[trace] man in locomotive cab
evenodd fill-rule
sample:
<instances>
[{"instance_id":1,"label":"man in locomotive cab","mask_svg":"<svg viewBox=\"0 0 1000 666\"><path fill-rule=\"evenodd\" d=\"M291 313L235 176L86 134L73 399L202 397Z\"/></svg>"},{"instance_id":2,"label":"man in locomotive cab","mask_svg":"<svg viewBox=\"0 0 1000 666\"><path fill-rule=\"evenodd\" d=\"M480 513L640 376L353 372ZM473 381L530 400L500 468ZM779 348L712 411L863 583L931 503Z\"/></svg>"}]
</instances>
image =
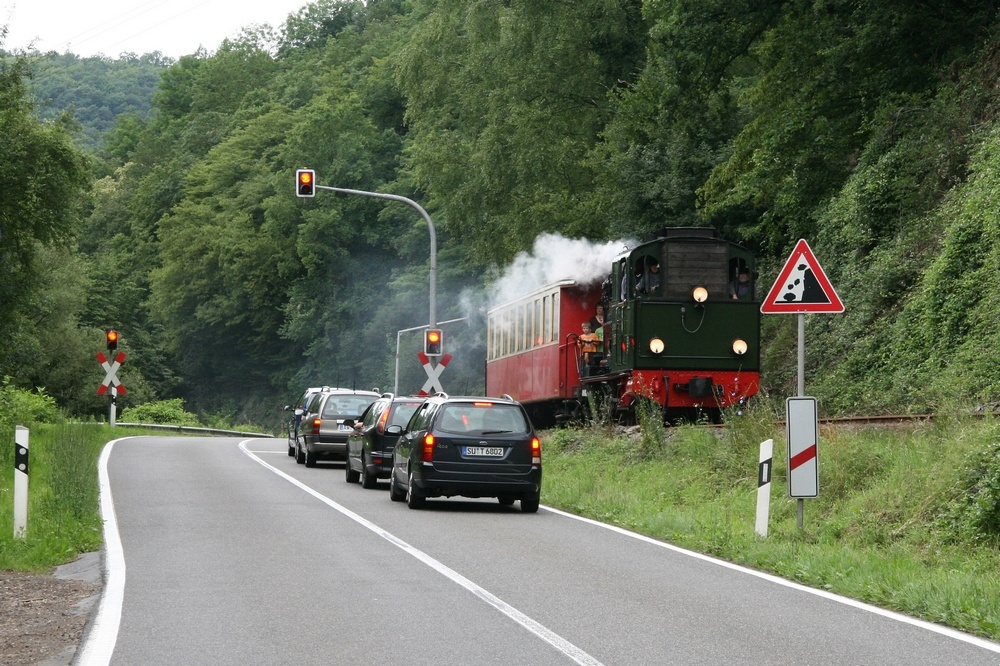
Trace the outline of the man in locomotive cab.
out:
<instances>
[{"instance_id":1,"label":"man in locomotive cab","mask_svg":"<svg viewBox=\"0 0 1000 666\"><path fill-rule=\"evenodd\" d=\"M753 295L749 269L746 265L739 267L737 278L730 283L729 288L729 297L733 300L752 300Z\"/></svg>"},{"instance_id":2,"label":"man in locomotive cab","mask_svg":"<svg viewBox=\"0 0 1000 666\"><path fill-rule=\"evenodd\" d=\"M643 264L637 264L637 269L640 270L636 287L637 293L649 295L658 293L660 288L660 264L655 258L647 257ZM645 266L644 270L638 268L643 265Z\"/></svg>"}]
</instances>

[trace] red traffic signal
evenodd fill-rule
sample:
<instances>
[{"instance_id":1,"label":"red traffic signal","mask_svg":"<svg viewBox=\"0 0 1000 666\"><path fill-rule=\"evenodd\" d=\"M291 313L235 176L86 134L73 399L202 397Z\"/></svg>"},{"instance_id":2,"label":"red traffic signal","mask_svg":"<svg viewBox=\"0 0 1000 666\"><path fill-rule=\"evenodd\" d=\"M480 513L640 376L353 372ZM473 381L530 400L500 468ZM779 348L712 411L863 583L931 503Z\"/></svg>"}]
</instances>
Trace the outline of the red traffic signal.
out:
<instances>
[{"instance_id":1,"label":"red traffic signal","mask_svg":"<svg viewBox=\"0 0 1000 666\"><path fill-rule=\"evenodd\" d=\"M442 356L443 336L441 329L429 329L425 332L424 341L424 354L430 356Z\"/></svg>"},{"instance_id":2,"label":"red traffic signal","mask_svg":"<svg viewBox=\"0 0 1000 666\"><path fill-rule=\"evenodd\" d=\"M315 170L309 169L298 169L296 172L296 193L298 197L315 197Z\"/></svg>"},{"instance_id":3,"label":"red traffic signal","mask_svg":"<svg viewBox=\"0 0 1000 666\"><path fill-rule=\"evenodd\" d=\"M109 351L114 351L117 347L119 334L113 329L107 331L106 336L107 347Z\"/></svg>"}]
</instances>

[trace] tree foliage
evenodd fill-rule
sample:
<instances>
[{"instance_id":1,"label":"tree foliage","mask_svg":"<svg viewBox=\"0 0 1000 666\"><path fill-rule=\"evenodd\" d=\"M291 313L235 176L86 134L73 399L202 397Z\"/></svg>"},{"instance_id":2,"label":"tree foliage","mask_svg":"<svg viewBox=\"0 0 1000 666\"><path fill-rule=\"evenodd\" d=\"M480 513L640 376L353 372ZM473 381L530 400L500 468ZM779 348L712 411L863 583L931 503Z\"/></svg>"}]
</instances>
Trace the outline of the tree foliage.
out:
<instances>
[{"instance_id":1,"label":"tree foliage","mask_svg":"<svg viewBox=\"0 0 1000 666\"><path fill-rule=\"evenodd\" d=\"M5 58L0 74L1 163L0 252L0 332L7 339L0 370L20 368L19 385L40 387L76 411L96 411L90 353L110 325L122 330L128 400L185 398L195 411L260 417L304 385L394 386L399 342L401 391L416 390L425 378L414 360L417 336L400 333L425 321L428 305L428 228L414 210L399 203L323 191L313 199L296 199L291 178L296 168L315 167L321 185L406 196L420 202L434 218L439 246L438 320L469 316L448 338L456 353L448 380L470 393L482 390L482 318L477 291L542 233L615 240L669 225L711 225L757 250L765 285L798 237L808 237L849 308L844 315L809 319L810 390L836 411L933 407L949 396L997 400L997 290L980 288L997 274L996 79L1000 58L989 39L999 21L994 4L981 0L928 3L864 0L584 0L541 3L524 0L318 0L290 16L279 31L259 28L172 63L153 55L98 62L52 54L40 87L29 88L29 61ZM766 318L765 389L781 394L792 386L790 319ZM41 121L31 94L73 114ZM93 154L91 168L72 142L82 129Z\"/></svg>"}]
</instances>

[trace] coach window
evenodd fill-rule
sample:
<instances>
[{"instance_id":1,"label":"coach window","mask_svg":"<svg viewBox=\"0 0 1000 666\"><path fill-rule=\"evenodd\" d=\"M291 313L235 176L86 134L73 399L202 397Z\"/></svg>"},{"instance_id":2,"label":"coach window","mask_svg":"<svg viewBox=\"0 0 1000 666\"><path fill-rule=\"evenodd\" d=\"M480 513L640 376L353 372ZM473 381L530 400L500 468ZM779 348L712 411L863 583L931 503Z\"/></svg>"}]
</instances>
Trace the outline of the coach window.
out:
<instances>
[{"instance_id":1,"label":"coach window","mask_svg":"<svg viewBox=\"0 0 1000 666\"><path fill-rule=\"evenodd\" d=\"M559 334L558 326L559 322L558 317L558 313L560 305L559 300L559 292L553 294L552 299L550 304L551 306L549 315L551 320L551 333L550 342L557 342Z\"/></svg>"},{"instance_id":2,"label":"coach window","mask_svg":"<svg viewBox=\"0 0 1000 666\"><path fill-rule=\"evenodd\" d=\"M500 336L500 355L503 356L507 354L507 331L509 324L506 309L500 313L499 318L500 319L498 328Z\"/></svg>"},{"instance_id":3,"label":"coach window","mask_svg":"<svg viewBox=\"0 0 1000 666\"><path fill-rule=\"evenodd\" d=\"M549 342L550 319L548 313L549 296L545 296L541 299L542 317L541 339L543 344Z\"/></svg>"},{"instance_id":4,"label":"coach window","mask_svg":"<svg viewBox=\"0 0 1000 666\"><path fill-rule=\"evenodd\" d=\"M525 334L526 338L526 349L531 350L535 345L535 310L534 301L533 301L526 304L526 310L527 322Z\"/></svg>"}]
</instances>

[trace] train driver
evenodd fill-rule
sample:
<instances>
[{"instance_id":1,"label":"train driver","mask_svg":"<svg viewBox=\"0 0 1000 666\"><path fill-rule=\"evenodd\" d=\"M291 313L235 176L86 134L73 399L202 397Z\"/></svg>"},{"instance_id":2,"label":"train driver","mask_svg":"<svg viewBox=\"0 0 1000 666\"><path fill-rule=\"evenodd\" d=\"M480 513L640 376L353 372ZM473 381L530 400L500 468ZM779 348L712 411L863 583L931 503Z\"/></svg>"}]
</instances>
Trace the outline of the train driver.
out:
<instances>
[{"instance_id":1,"label":"train driver","mask_svg":"<svg viewBox=\"0 0 1000 666\"><path fill-rule=\"evenodd\" d=\"M657 292L660 286L660 267L659 262L654 259L650 258L647 265L647 269L639 278L636 288L639 293L647 294Z\"/></svg>"}]
</instances>

